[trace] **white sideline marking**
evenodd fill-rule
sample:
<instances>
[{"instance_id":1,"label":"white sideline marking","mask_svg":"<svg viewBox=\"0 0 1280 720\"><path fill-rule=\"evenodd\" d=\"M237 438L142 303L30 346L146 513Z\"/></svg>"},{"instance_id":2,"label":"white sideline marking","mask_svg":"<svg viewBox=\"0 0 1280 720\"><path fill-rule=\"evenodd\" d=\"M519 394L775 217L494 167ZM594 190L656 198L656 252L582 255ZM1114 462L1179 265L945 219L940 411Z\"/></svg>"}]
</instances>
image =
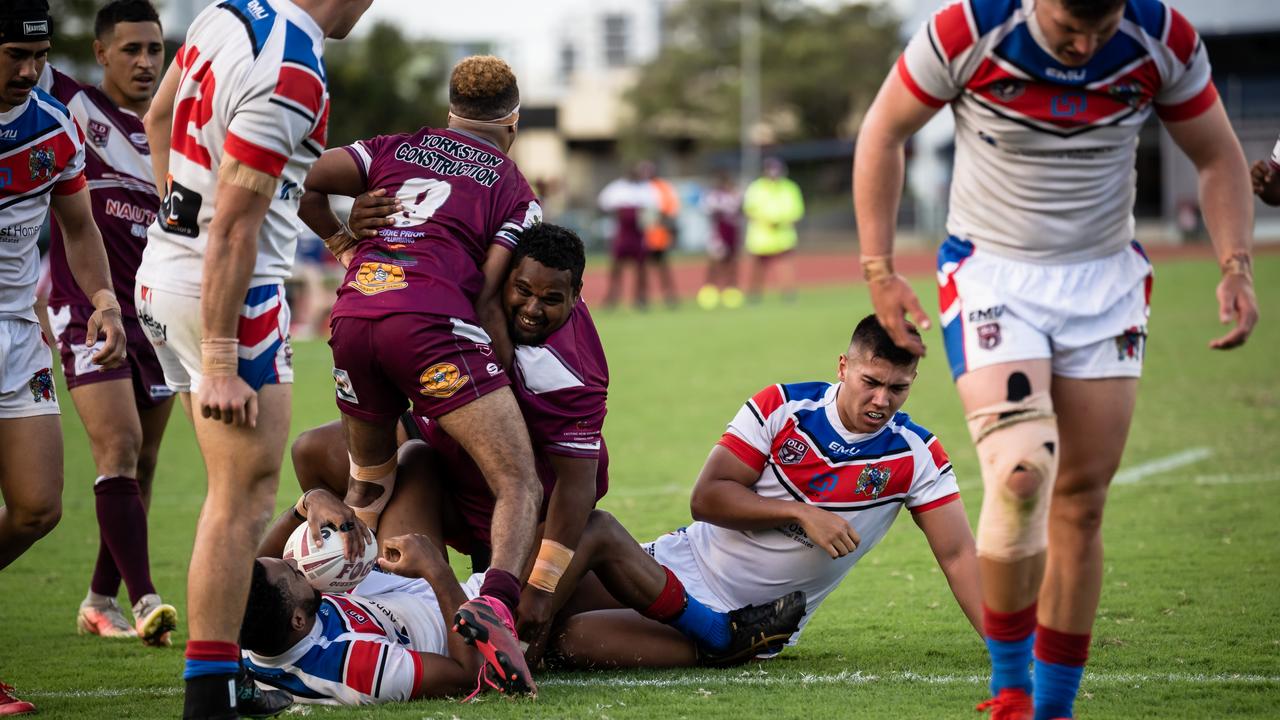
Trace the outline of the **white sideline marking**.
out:
<instances>
[{"instance_id":1,"label":"white sideline marking","mask_svg":"<svg viewBox=\"0 0 1280 720\"><path fill-rule=\"evenodd\" d=\"M860 671L844 671L832 674L772 674L767 671L749 671L738 674L695 672L668 678L630 678L608 673L596 673L575 677L551 677L537 682L542 687L592 688L596 687L667 688L718 686L829 685L855 685L888 682L915 683L933 685L987 685L989 678L983 675L928 675L909 672L867 673ZM1129 686L1134 687L1152 683L1186 685L1265 685L1280 684L1280 676L1237 673L1205 674L1169 673L1165 674L1113 673L1087 673L1084 680L1085 685ZM20 691L19 696L29 698L106 698L124 696L176 696L182 693L181 687L158 687L154 688L104 688L68 691Z\"/></svg>"},{"instance_id":2,"label":"white sideline marking","mask_svg":"<svg viewBox=\"0 0 1280 720\"><path fill-rule=\"evenodd\" d=\"M1213 450L1207 447L1195 447L1160 458L1155 459L1121 471L1113 478L1113 484L1121 485L1136 483L1147 477L1159 474L1204 460L1213 455Z\"/></svg>"}]
</instances>

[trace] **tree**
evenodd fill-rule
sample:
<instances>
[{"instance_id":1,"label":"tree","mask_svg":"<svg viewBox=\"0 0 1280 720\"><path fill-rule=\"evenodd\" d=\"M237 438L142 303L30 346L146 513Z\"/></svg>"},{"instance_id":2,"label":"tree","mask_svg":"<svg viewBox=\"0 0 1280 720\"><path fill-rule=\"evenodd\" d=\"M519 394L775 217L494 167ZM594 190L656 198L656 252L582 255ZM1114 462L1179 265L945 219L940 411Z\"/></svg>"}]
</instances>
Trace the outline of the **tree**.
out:
<instances>
[{"instance_id":1,"label":"tree","mask_svg":"<svg viewBox=\"0 0 1280 720\"><path fill-rule=\"evenodd\" d=\"M660 140L693 139L709 149L735 146L739 141L741 81L739 15L742 1L759 2L761 38L761 120L772 143L851 135L901 48L896 17L883 6L867 4L819 6L796 0L685 0L666 18L662 51L641 72L627 99L633 112L624 141L630 149L646 148Z\"/></svg>"}]
</instances>

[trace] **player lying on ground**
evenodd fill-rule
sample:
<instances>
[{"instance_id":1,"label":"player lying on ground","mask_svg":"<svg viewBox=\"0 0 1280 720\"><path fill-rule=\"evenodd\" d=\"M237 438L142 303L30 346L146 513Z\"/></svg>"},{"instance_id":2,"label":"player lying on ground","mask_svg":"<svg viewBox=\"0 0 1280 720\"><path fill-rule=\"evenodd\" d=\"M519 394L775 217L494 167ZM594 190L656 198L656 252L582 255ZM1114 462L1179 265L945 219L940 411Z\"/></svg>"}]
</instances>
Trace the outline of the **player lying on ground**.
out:
<instances>
[{"instance_id":1,"label":"player lying on ground","mask_svg":"<svg viewBox=\"0 0 1280 720\"><path fill-rule=\"evenodd\" d=\"M405 578L374 572L347 595L323 595L314 590L292 562L268 556L258 559L240 638L248 668L260 682L289 691L299 700L343 704L361 704L458 694L487 686L506 692L524 691L521 682L507 680L517 669L500 649L482 660L483 644L473 649L456 633L449 633L446 624L466 601L477 596L483 576L477 574L459 586L443 551L441 525L447 504L436 476L402 470L392 497L380 520L380 566ZM797 628L804 604L803 593L792 593L764 604L723 613L712 612L696 601L607 513L593 510L568 574L592 571L616 601L676 628L706 664L728 665L747 661L758 653L778 650ZM287 532L303 522L353 522L364 531L352 512L329 490L323 488L307 491L284 523ZM632 650L606 636L591 639L616 653ZM513 621L502 606L494 608L509 628Z\"/></svg>"},{"instance_id":2,"label":"player lying on ground","mask_svg":"<svg viewBox=\"0 0 1280 720\"><path fill-rule=\"evenodd\" d=\"M644 546L649 553L677 576L691 596L715 611L761 601L783 588L803 591L808 599L802 629L825 598L883 537L904 505L924 533L960 607L975 630L980 627L981 601L974 543L949 460L938 439L900 412L916 375L917 357L895 346L873 315L858 323L846 352L838 357L838 383L816 382L769 386L751 398L732 421L700 472L690 502L695 523ZM688 643L676 633L628 609L574 614L554 641L574 663L612 665L689 664ZM582 588L576 610L586 609L587 587ZM632 647L648 649L640 663Z\"/></svg>"},{"instance_id":3,"label":"player lying on ground","mask_svg":"<svg viewBox=\"0 0 1280 720\"><path fill-rule=\"evenodd\" d=\"M519 92L514 73L496 57L474 56L459 61L450 76L448 126L368 139L323 154L309 174L299 216L350 267L333 308L331 345L351 475L346 499L373 528L395 485L397 420L407 407L442 424L475 459L496 498L493 559L481 597L467 604L473 609L498 603L512 609L520 603L519 575L531 551L541 490L535 476L531 445L506 372L511 350L496 296L521 233L541 218L541 208L516 165L506 154L516 136L519 114ZM357 196L378 187L395 193L404 207L394 226L381 228L376 238L356 237L347 232L329 207L328 195ZM488 634L518 657L517 640L495 624ZM526 668L518 674L535 690Z\"/></svg>"},{"instance_id":4,"label":"player lying on ground","mask_svg":"<svg viewBox=\"0 0 1280 720\"><path fill-rule=\"evenodd\" d=\"M161 601L152 580L149 564L147 514L160 443L173 405L173 392L166 384L158 358L143 330L134 303L135 277L146 240L146 229L154 220L160 204L141 118L148 110L164 59L163 35L157 12L148 0L114 0L97 11L94 27L95 56L104 69L101 86L85 85L47 64L38 84L65 105L86 135L85 164L94 221L102 234L126 332L127 363L115 369L105 369L88 359L96 347L85 343L86 320L95 309L71 278L60 224L53 224L49 251L51 286L48 309L52 331L60 352L68 390L87 433L97 475L92 487L100 531L99 548L88 594L77 610L79 632L117 638L140 637L144 645L168 646L177 620L176 608ZM128 591L135 623L129 623L116 600L122 580Z\"/></svg>"}]
</instances>

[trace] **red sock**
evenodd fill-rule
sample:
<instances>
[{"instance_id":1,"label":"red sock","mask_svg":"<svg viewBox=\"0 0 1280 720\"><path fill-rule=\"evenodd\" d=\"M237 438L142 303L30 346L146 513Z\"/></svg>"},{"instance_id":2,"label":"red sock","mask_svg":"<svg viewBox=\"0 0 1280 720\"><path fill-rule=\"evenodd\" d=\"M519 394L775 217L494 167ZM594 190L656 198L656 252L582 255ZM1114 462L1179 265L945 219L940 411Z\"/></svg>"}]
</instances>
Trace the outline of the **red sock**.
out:
<instances>
[{"instance_id":1,"label":"red sock","mask_svg":"<svg viewBox=\"0 0 1280 720\"><path fill-rule=\"evenodd\" d=\"M240 659L240 650L238 644L220 641L187 640L185 655L186 660L217 662L224 662L228 661L238 663Z\"/></svg>"},{"instance_id":2,"label":"red sock","mask_svg":"<svg viewBox=\"0 0 1280 720\"><path fill-rule=\"evenodd\" d=\"M1058 631L1042 625L1037 625L1034 649L1034 656L1043 662L1074 667L1080 667L1086 665L1092 634L1074 634Z\"/></svg>"},{"instance_id":3,"label":"red sock","mask_svg":"<svg viewBox=\"0 0 1280 720\"><path fill-rule=\"evenodd\" d=\"M126 477L107 477L95 482L94 488L96 508L101 540L108 547L112 559L127 588L131 603L135 605L142 596L156 592L150 575L146 516L137 480Z\"/></svg>"},{"instance_id":4,"label":"red sock","mask_svg":"<svg viewBox=\"0 0 1280 720\"><path fill-rule=\"evenodd\" d=\"M1012 612L998 612L990 609L983 603L983 623L984 635L988 638L1003 642L1018 642L1030 637L1036 628L1036 602L1021 610Z\"/></svg>"},{"instance_id":5,"label":"red sock","mask_svg":"<svg viewBox=\"0 0 1280 720\"><path fill-rule=\"evenodd\" d=\"M683 585L671 570L663 566L666 577L664 586L654 601L641 613L645 616L663 622L671 620L680 615L685 610L685 589Z\"/></svg>"}]
</instances>

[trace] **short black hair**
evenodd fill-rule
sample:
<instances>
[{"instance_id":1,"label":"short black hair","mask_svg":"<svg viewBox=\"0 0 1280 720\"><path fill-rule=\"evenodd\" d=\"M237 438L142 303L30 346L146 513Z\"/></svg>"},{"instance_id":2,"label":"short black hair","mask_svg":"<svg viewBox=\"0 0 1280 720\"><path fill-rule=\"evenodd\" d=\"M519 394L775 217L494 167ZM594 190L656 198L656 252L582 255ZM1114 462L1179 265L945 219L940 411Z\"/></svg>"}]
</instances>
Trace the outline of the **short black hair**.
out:
<instances>
[{"instance_id":1,"label":"short black hair","mask_svg":"<svg viewBox=\"0 0 1280 720\"><path fill-rule=\"evenodd\" d=\"M1060 0L1064 9L1072 16L1081 20L1096 21L1114 12L1126 4L1126 0Z\"/></svg>"},{"instance_id":2,"label":"short black hair","mask_svg":"<svg viewBox=\"0 0 1280 720\"><path fill-rule=\"evenodd\" d=\"M855 328L850 341L850 348L862 352L868 352L873 357L881 358L894 365L902 367L915 363L919 358L909 351L895 345L888 333L879 322L875 314L870 314L862 319ZM918 338L920 337L918 330L908 321L906 325L908 333Z\"/></svg>"},{"instance_id":3,"label":"short black hair","mask_svg":"<svg viewBox=\"0 0 1280 720\"><path fill-rule=\"evenodd\" d=\"M95 17L94 30L95 38L100 39L113 30L118 23L125 22L153 22L160 26L160 19L156 9L149 0L112 0L100 9Z\"/></svg>"},{"instance_id":4,"label":"short black hair","mask_svg":"<svg viewBox=\"0 0 1280 720\"><path fill-rule=\"evenodd\" d=\"M536 224L524 231L513 255L512 268L516 267L523 258L528 257L549 268L569 271L571 275L571 283L575 293L580 293L585 265L585 252L583 243L579 236L567 227L544 222Z\"/></svg>"},{"instance_id":5,"label":"short black hair","mask_svg":"<svg viewBox=\"0 0 1280 720\"><path fill-rule=\"evenodd\" d=\"M293 611L284 588L281 584L273 584L268 579L265 566L255 559L247 605L240 629L239 644L244 649L268 655L273 655L286 649L290 630L290 623Z\"/></svg>"}]
</instances>

